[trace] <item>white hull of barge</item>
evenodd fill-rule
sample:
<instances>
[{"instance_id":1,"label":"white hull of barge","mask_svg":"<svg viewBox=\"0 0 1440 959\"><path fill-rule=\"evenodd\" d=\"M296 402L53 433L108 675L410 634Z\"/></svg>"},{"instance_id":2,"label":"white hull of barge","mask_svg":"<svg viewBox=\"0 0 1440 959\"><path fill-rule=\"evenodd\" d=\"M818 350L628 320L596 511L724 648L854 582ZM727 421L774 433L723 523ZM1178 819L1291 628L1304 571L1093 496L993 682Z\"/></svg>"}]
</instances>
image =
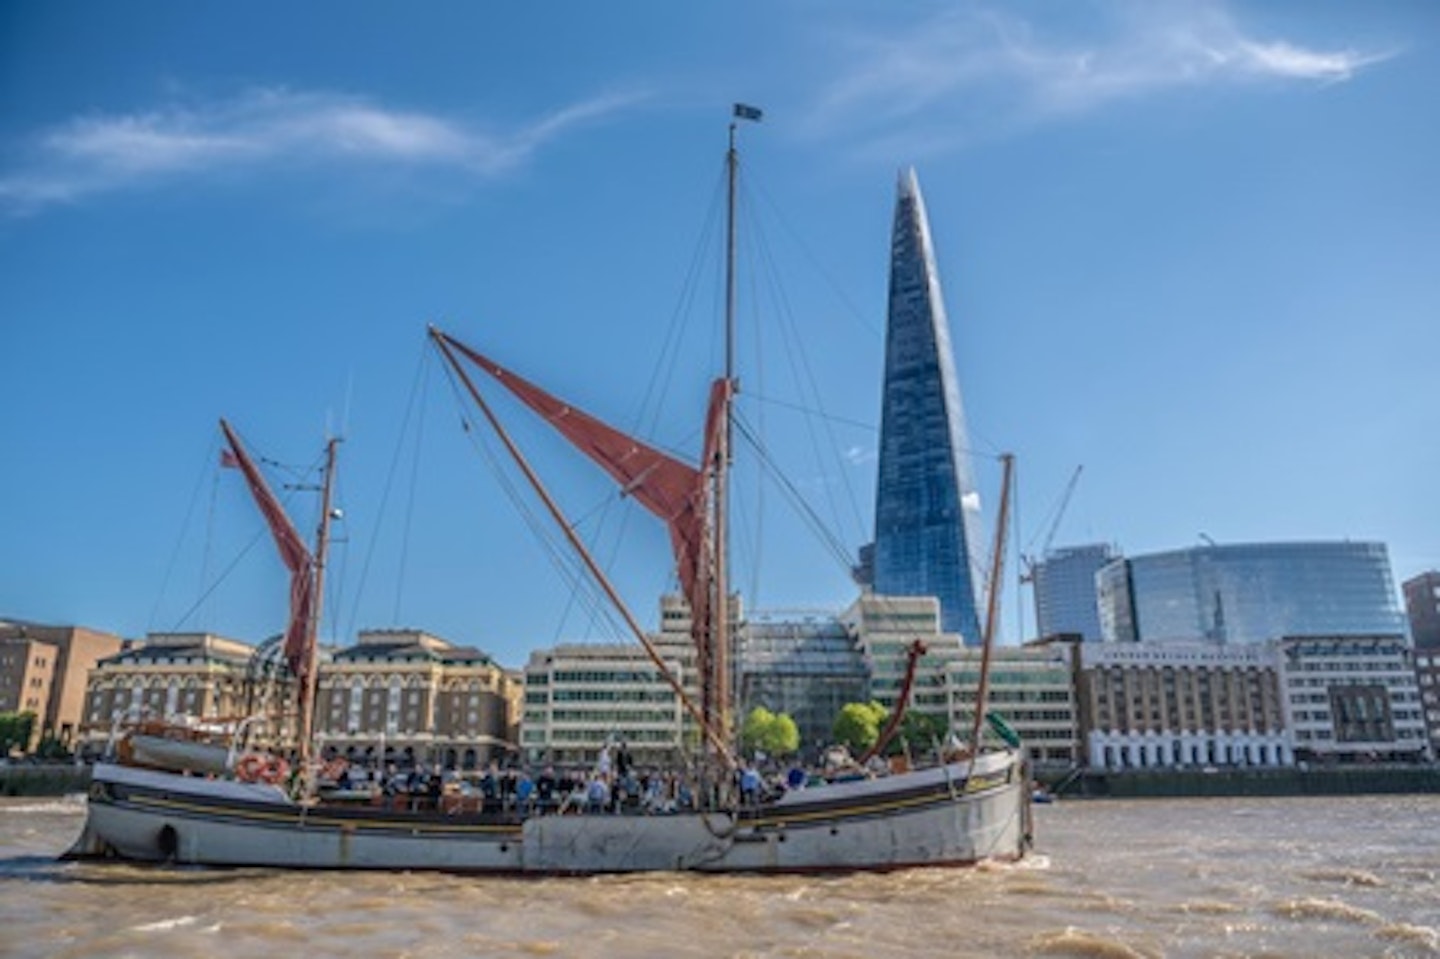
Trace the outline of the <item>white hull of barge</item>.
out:
<instances>
[{"instance_id":1,"label":"white hull of barge","mask_svg":"<svg viewBox=\"0 0 1440 959\"><path fill-rule=\"evenodd\" d=\"M213 866L446 871L512 874L577 874L671 870L773 872L881 870L1018 859L1029 845L1029 792L1020 755L1003 752L982 755L972 778L969 761L880 778L808 788L736 816L726 813L543 815L512 823L497 823L473 814L389 813L368 807L300 806L271 786L249 785L104 764L96 765L85 829L68 856Z\"/></svg>"}]
</instances>

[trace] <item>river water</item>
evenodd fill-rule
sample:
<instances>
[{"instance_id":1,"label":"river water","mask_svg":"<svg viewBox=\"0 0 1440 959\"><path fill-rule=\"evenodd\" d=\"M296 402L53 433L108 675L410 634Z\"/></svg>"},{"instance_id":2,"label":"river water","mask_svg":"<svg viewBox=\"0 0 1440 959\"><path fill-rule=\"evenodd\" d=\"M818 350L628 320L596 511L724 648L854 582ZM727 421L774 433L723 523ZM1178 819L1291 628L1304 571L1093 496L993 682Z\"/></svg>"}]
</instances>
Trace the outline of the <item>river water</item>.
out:
<instances>
[{"instance_id":1,"label":"river water","mask_svg":"<svg viewBox=\"0 0 1440 959\"><path fill-rule=\"evenodd\" d=\"M34 956L417 957L502 956L623 957L841 957L970 956L1193 957L1437 956L1440 944L1440 796L1383 797L1062 802L1036 808L1038 851L1020 864L833 877L699 876L671 874L583 879L501 880L422 873L360 874L154 868L54 862L83 823L83 800L0 799L0 955Z\"/></svg>"}]
</instances>

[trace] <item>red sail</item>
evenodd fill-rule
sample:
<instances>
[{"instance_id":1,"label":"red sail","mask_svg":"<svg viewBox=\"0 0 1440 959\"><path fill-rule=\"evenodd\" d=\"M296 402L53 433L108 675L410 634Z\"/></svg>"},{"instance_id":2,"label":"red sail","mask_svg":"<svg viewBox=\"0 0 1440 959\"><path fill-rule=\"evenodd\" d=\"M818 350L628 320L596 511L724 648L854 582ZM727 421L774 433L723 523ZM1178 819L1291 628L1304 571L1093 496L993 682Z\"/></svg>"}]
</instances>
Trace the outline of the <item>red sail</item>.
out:
<instances>
[{"instance_id":1,"label":"red sail","mask_svg":"<svg viewBox=\"0 0 1440 959\"><path fill-rule=\"evenodd\" d=\"M706 470L696 468L623 433L554 396L445 334L445 341L498 381L616 480L624 493L632 496L668 525L682 591L690 603L697 641L702 639L702 624L708 621L708 565L706 561ZM722 379L712 387L710 414L707 421L704 464L712 458L720 419L717 410L726 385Z\"/></svg>"},{"instance_id":2,"label":"red sail","mask_svg":"<svg viewBox=\"0 0 1440 959\"><path fill-rule=\"evenodd\" d=\"M228 423L222 418L220 425L257 504L272 533L282 560L291 575L290 594L290 618L285 635L284 652L291 669L303 684L309 667L308 630L313 601L313 582L314 560L310 551L296 530L251 458Z\"/></svg>"}]
</instances>

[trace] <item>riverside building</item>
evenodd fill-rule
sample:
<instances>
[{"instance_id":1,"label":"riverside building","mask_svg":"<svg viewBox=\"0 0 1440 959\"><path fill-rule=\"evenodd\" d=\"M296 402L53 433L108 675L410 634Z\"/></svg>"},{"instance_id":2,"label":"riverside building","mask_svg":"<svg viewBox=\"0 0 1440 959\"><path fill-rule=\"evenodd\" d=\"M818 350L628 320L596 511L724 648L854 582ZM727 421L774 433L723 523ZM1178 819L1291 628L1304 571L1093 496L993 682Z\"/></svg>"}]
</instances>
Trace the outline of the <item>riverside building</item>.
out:
<instances>
[{"instance_id":1,"label":"riverside building","mask_svg":"<svg viewBox=\"0 0 1440 959\"><path fill-rule=\"evenodd\" d=\"M56 626L14 621L0 621L0 712L33 713L36 719L26 751L34 748L42 739L52 738L65 748L72 748L78 740L85 716L86 675L101 660L120 651L123 641L119 636L79 626Z\"/></svg>"},{"instance_id":2,"label":"riverside building","mask_svg":"<svg viewBox=\"0 0 1440 959\"><path fill-rule=\"evenodd\" d=\"M1081 760L1071 659L1075 654L1070 643L1057 642L994 649L991 664L988 702L990 711L998 714L1020 735L1036 768L1055 770L1070 768ZM980 672L981 650L966 649L946 667L946 689L950 727L965 737L973 727Z\"/></svg>"},{"instance_id":3,"label":"riverside building","mask_svg":"<svg viewBox=\"0 0 1440 959\"><path fill-rule=\"evenodd\" d=\"M361 631L354 645L337 650L322 648L317 678L315 735L323 753L361 761L421 762L473 768L489 760L513 753L514 725L520 694L519 681L474 648L459 646L419 630ZM91 753L104 748L116 719L152 719L228 724L248 719L247 732L256 744L284 744L294 733L294 684L283 666L279 636L258 646L209 633L157 633L100 662L89 672L85 697L85 738Z\"/></svg>"},{"instance_id":4,"label":"riverside building","mask_svg":"<svg viewBox=\"0 0 1440 959\"><path fill-rule=\"evenodd\" d=\"M1427 571L1405 581L1402 587L1411 635L1417 649L1440 649L1440 571Z\"/></svg>"},{"instance_id":5,"label":"riverside building","mask_svg":"<svg viewBox=\"0 0 1440 959\"><path fill-rule=\"evenodd\" d=\"M1297 760L1328 762L1420 761L1431 757L1429 738L1412 652L1405 634L1365 636L1350 635L1287 637L1278 643L1285 695L1286 722L1291 732Z\"/></svg>"},{"instance_id":6,"label":"riverside building","mask_svg":"<svg viewBox=\"0 0 1440 959\"><path fill-rule=\"evenodd\" d=\"M249 643L208 633L151 633L144 639L98 661L87 675L82 735L88 752L103 748L117 720L188 718L198 720L234 721L251 714L256 708L250 670L258 649Z\"/></svg>"},{"instance_id":7,"label":"riverside building","mask_svg":"<svg viewBox=\"0 0 1440 959\"><path fill-rule=\"evenodd\" d=\"M1432 757L1440 757L1440 647L1418 647L1413 651L1417 686L1421 699L1421 704L1428 732Z\"/></svg>"},{"instance_id":8,"label":"riverside building","mask_svg":"<svg viewBox=\"0 0 1440 959\"><path fill-rule=\"evenodd\" d=\"M1086 762L1091 768L1105 770L1237 766L1284 766L1294 761L1291 741L1286 732L1277 654L1271 645L1222 646L1212 643L1114 644L1077 644L1076 696Z\"/></svg>"},{"instance_id":9,"label":"riverside building","mask_svg":"<svg viewBox=\"0 0 1440 959\"><path fill-rule=\"evenodd\" d=\"M568 643L532 652L524 669L524 701L519 741L525 759L531 763L586 764L594 762L603 746L623 742L637 764L671 764L699 733L676 695L641 645L634 643ZM650 637L671 675L678 676L688 695L698 701L699 682L687 604L677 595L668 595L661 599L661 630Z\"/></svg>"},{"instance_id":10,"label":"riverside building","mask_svg":"<svg viewBox=\"0 0 1440 959\"><path fill-rule=\"evenodd\" d=\"M918 662L908 707L916 712L949 720L950 702L946 687L946 675L950 664L961 658L963 648L960 635L941 631L941 603L933 596L890 596L867 594L860 597L841 615L863 659L868 677L865 699L877 701L893 711L898 701L908 664L910 646L918 639L926 645L926 651Z\"/></svg>"},{"instance_id":11,"label":"riverside building","mask_svg":"<svg viewBox=\"0 0 1440 959\"><path fill-rule=\"evenodd\" d=\"M969 448L951 342L923 199L913 170L904 170L899 179L893 225L874 544L861 550L861 580L880 594L892 596L933 596L939 600L942 630L963 636L967 645L980 644L979 596L974 574L980 554L979 504L969 460Z\"/></svg>"},{"instance_id":12,"label":"riverside building","mask_svg":"<svg viewBox=\"0 0 1440 959\"><path fill-rule=\"evenodd\" d=\"M1107 642L1210 642L1224 644L1260 643L1288 636L1390 635L1404 632L1404 622L1397 605L1387 552L1384 544L1360 542L1298 542L1206 546L1114 560L1097 575L1099 609L1103 636Z\"/></svg>"},{"instance_id":13,"label":"riverside building","mask_svg":"<svg viewBox=\"0 0 1440 959\"><path fill-rule=\"evenodd\" d=\"M1084 642L1095 642L1103 639L1097 594L1096 577L1100 570L1116 559L1116 550L1108 544L1088 544L1050 550L1029 572L1036 612L1037 634L1042 638L1069 635L1077 636Z\"/></svg>"},{"instance_id":14,"label":"riverside building","mask_svg":"<svg viewBox=\"0 0 1440 959\"><path fill-rule=\"evenodd\" d=\"M316 735L324 753L339 755L354 761L420 762L452 768L472 769L515 755L515 719L521 694L520 683L481 651L414 629L360 631L354 645L333 652L329 662L322 664L317 681Z\"/></svg>"},{"instance_id":15,"label":"riverside building","mask_svg":"<svg viewBox=\"0 0 1440 959\"><path fill-rule=\"evenodd\" d=\"M740 634L737 661L741 708L740 723L754 707L763 707L775 713L786 713L796 722L803 754L812 759L832 740L833 723L843 705L867 698L869 677L864 657L843 620L831 614L767 612L750 615Z\"/></svg>"}]
</instances>

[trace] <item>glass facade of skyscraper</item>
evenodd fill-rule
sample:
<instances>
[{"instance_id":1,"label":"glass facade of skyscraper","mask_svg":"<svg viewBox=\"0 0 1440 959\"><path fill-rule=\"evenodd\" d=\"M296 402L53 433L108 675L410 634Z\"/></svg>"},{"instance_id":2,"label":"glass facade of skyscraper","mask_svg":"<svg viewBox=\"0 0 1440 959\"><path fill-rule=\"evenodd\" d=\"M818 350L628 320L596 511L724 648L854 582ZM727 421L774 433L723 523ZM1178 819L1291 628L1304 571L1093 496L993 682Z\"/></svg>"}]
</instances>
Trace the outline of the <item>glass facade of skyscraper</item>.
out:
<instances>
[{"instance_id":1,"label":"glass facade of skyscraper","mask_svg":"<svg viewBox=\"0 0 1440 959\"><path fill-rule=\"evenodd\" d=\"M740 632L737 660L741 706L738 723L757 705L792 717L800 734L801 752L808 759L817 759L823 747L831 741L834 722L845 704L865 700L869 675L866 663L849 628L835 616L814 614L801 616L751 613Z\"/></svg>"},{"instance_id":2,"label":"glass facade of skyscraper","mask_svg":"<svg viewBox=\"0 0 1440 959\"><path fill-rule=\"evenodd\" d=\"M1115 558L1115 551L1107 544L1089 544L1052 550L1030 571L1037 616L1037 636L1047 637L1065 634L1077 635L1087 642L1100 641L1102 633L1097 597L1096 574Z\"/></svg>"},{"instance_id":3,"label":"glass facade of skyscraper","mask_svg":"<svg viewBox=\"0 0 1440 959\"><path fill-rule=\"evenodd\" d=\"M1398 604L1386 547L1378 543L1340 542L1308 542L1209 546L1117 560L1104 568L1098 576L1101 619L1107 641L1206 641L1224 643L1255 643L1289 636L1404 635L1407 628Z\"/></svg>"},{"instance_id":4,"label":"glass facade of skyscraper","mask_svg":"<svg viewBox=\"0 0 1440 959\"><path fill-rule=\"evenodd\" d=\"M960 634L967 645L980 641L975 565L978 549L978 501L969 464L966 431L948 329L923 201L913 170L900 176L893 230L872 582L876 593L894 596L934 596L940 600L942 630Z\"/></svg>"}]
</instances>

